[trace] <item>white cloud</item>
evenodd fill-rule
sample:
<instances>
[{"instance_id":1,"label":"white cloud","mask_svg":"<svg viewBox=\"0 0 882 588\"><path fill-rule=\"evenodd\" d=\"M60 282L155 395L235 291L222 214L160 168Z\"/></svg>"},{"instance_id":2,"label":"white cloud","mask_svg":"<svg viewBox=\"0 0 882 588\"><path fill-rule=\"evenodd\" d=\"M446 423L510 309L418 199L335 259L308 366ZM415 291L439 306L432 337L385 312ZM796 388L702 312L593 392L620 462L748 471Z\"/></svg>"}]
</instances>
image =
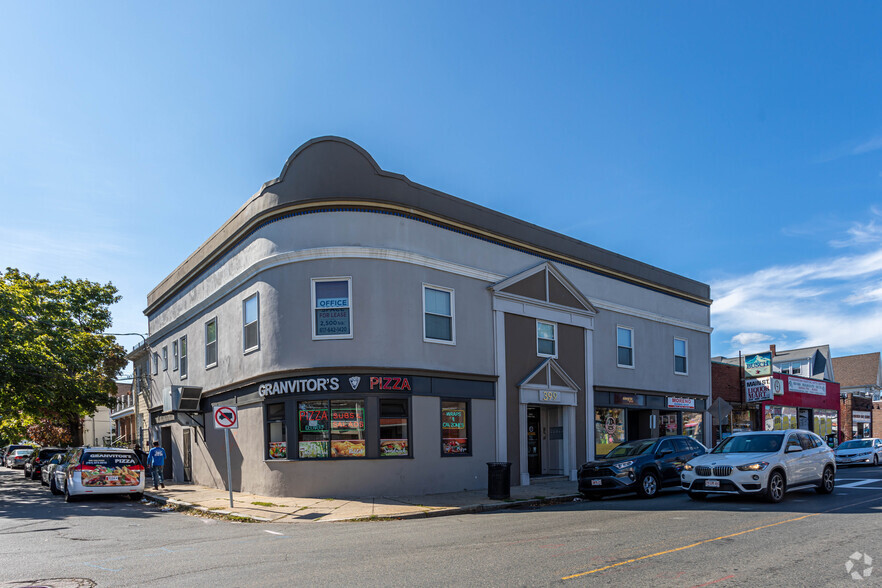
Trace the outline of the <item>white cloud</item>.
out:
<instances>
[{"instance_id":1,"label":"white cloud","mask_svg":"<svg viewBox=\"0 0 882 588\"><path fill-rule=\"evenodd\" d=\"M872 138L856 146L852 151L853 154L857 155L866 153L881 149L882 149L882 135Z\"/></svg>"},{"instance_id":2,"label":"white cloud","mask_svg":"<svg viewBox=\"0 0 882 588\"><path fill-rule=\"evenodd\" d=\"M714 301L711 311L715 335L727 349L716 349L714 354L734 355L758 344L774 343L792 348L803 346L829 344L834 354L869 351L882 349L882 225L873 220L867 223L856 223L849 232L851 239L839 242L835 246L876 244L871 250L861 254L835 256L796 264L767 267L746 275L720 280L711 284ZM879 209L873 208L871 214L882 217Z\"/></svg>"}]
</instances>

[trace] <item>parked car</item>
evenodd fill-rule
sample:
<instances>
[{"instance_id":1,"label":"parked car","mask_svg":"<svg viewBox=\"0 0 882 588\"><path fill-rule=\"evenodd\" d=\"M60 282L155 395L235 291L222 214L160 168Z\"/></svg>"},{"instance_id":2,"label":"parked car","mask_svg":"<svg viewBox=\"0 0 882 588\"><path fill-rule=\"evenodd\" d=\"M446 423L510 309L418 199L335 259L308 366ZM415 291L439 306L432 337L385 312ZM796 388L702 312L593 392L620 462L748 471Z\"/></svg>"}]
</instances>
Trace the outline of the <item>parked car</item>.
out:
<instances>
[{"instance_id":1,"label":"parked car","mask_svg":"<svg viewBox=\"0 0 882 588\"><path fill-rule=\"evenodd\" d=\"M33 447L31 445L19 444L12 444L4 447L0 452L0 465L6 465L6 457L11 454L13 450L20 449L30 449Z\"/></svg>"},{"instance_id":2,"label":"parked car","mask_svg":"<svg viewBox=\"0 0 882 588\"><path fill-rule=\"evenodd\" d=\"M63 486L58 483L58 489L64 493L66 502L71 502L82 496L92 495L125 494L134 500L140 500L143 495L145 480L145 471L134 451L130 449L106 447L86 447L75 450L68 458L67 465L62 473L64 481ZM56 466L56 480L58 480L58 470L62 465Z\"/></svg>"},{"instance_id":3,"label":"parked car","mask_svg":"<svg viewBox=\"0 0 882 588\"><path fill-rule=\"evenodd\" d=\"M680 471L687 461L697 456L705 454L707 450L703 445L691 438L683 436L667 436L665 437L640 440L623 443L617 446L604 457L582 465L578 472L578 483L579 493L591 500L598 500L605 495L629 492L636 492L643 498L653 498L663 486L679 486Z\"/></svg>"},{"instance_id":4,"label":"parked car","mask_svg":"<svg viewBox=\"0 0 882 588\"><path fill-rule=\"evenodd\" d=\"M65 483L65 471L71 464L71 457L82 448L70 448L62 457L52 470L52 474L47 480L51 492L56 495L63 494L63 490Z\"/></svg>"},{"instance_id":5,"label":"parked car","mask_svg":"<svg viewBox=\"0 0 882 588\"><path fill-rule=\"evenodd\" d=\"M42 464L49 460L53 456L58 453L64 453L66 449L58 447L44 447L34 451L24 465L24 476L33 480L38 480L41 476L41 470Z\"/></svg>"},{"instance_id":6,"label":"parked car","mask_svg":"<svg viewBox=\"0 0 882 588\"><path fill-rule=\"evenodd\" d=\"M34 451L33 447L25 449L15 449L6 455L6 467L11 468L23 468L25 463Z\"/></svg>"},{"instance_id":7,"label":"parked car","mask_svg":"<svg viewBox=\"0 0 882 588\"><path fill-rule=\"evenodd\" d=\"M687 490L691 498L700 499L712 493L737 494L763 496L772 503L780 503L787 491L809 487L814 487L820 494L830 494L834 491L836 466L834 453L818 435L804 430L745 432L736 433L722 441L708 454L688 461L681 474L682 487Z\"/></svg>"},{"instance_id":8,"label":"parked car","mask_svg":"<svg viewBox=\"0 0 882 588\"><path fill-rule=\"evenodd\" d=\"M835 453L835 458L837 466L865 464L871 464L877 467L882 459L882 439L874 438L864 438L845 441L836 448Z\"/></svg>"},{"instance_id":9,"label":"parked car","mask_svg":"<svg viewBox=\"0 0 882 588\"><path fill-rule=\"evenodd\" d=\"M50 484L50 480L54 474L54 471L58 464L64 460L67 454L67 450L54 455L46 462L42 465L40 475L42 485L47 486Z\"/></svg>"}]
</instances>

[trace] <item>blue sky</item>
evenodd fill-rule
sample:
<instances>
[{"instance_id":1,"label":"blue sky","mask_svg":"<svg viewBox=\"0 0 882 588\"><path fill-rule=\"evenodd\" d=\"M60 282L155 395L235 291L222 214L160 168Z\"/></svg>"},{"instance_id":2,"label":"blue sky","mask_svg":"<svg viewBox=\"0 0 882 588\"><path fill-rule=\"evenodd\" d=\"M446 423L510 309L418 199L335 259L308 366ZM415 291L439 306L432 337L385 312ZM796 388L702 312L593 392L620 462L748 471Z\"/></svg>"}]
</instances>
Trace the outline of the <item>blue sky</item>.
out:
<instances>
[{"instance_id":1,"label":"blue sky","mask_svg":"<svg viewBox=\"0 0 882 588\"><path fill-rule=\"evenodd\" d=\"M115 283L124 299L114 310L115 330L146 332L146 295L266 181L277 177L288 155L315 136L340 135L361 144L383 167L420 183L712 285L712 354L829 343L835 356L882 349L882 3L796 2L341 3L6 3L0 21L0 264L55 278L65 275Z\"/></svg>"}]
</instances>

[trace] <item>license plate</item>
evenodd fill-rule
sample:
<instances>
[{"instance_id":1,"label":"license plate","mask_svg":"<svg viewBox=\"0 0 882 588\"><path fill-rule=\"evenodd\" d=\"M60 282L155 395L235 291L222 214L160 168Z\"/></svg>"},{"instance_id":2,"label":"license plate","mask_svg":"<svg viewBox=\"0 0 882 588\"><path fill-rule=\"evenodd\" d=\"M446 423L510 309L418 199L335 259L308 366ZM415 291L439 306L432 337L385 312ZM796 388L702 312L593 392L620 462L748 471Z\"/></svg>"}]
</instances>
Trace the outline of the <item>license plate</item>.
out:
<instances>
[{"instance_id":1,"label":"license plate","mask_svg":"<svg viewBox=\"0 0 882 588\"><path fill-rule=\"evenodd\" d=\"M591 485L594 486L601 486L602 484L602 480L598 479L594 479L596 480L591 480Z\"/></svg>"},{"instance_id":2,"label":"license plate","mask_svg":"<svg viewBox=\"0 0 882 588\"><path fill-rule=\"evenodd\" d=\"M106 476L105 479L109 482L115 482L119 481L119 476Z\"/></svg>"},{"instance_id":3,"label":"license plate","mask_svg":"<svg viewBox=\"0 0 882 588\"><path fill-rule=\"evenodd\" d=\"M719 488L720 486L720 481L718 480L706 480L705 483L705 487L708 488Z\"/></svg>"}]
</instances>

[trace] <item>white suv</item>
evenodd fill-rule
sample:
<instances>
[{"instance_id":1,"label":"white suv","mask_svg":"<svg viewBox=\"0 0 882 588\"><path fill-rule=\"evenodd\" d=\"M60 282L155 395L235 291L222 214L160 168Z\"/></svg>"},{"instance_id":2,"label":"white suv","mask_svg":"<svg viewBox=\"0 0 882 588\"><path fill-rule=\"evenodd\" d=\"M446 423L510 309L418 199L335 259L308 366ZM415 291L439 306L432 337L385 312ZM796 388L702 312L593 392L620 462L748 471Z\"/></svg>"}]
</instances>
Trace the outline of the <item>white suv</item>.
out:
<instances>
[{"instance_id":1,"label":"white suv","mask_svg":"<svg viewBox=\"0 0 882 588\"><path fill-rule=\"evenodd\" d=\"M722 441L709 453L691 460L685 465L681 473L681 485L694 500L712 493L763 495L771 502L776 503L781 501L787 491L812 486L821 494L831 494L834 488L836 467L833 450L828 447L819 436L809 431L801 430L746 432L736 433Z\"/></svg>"}]
</instances>

